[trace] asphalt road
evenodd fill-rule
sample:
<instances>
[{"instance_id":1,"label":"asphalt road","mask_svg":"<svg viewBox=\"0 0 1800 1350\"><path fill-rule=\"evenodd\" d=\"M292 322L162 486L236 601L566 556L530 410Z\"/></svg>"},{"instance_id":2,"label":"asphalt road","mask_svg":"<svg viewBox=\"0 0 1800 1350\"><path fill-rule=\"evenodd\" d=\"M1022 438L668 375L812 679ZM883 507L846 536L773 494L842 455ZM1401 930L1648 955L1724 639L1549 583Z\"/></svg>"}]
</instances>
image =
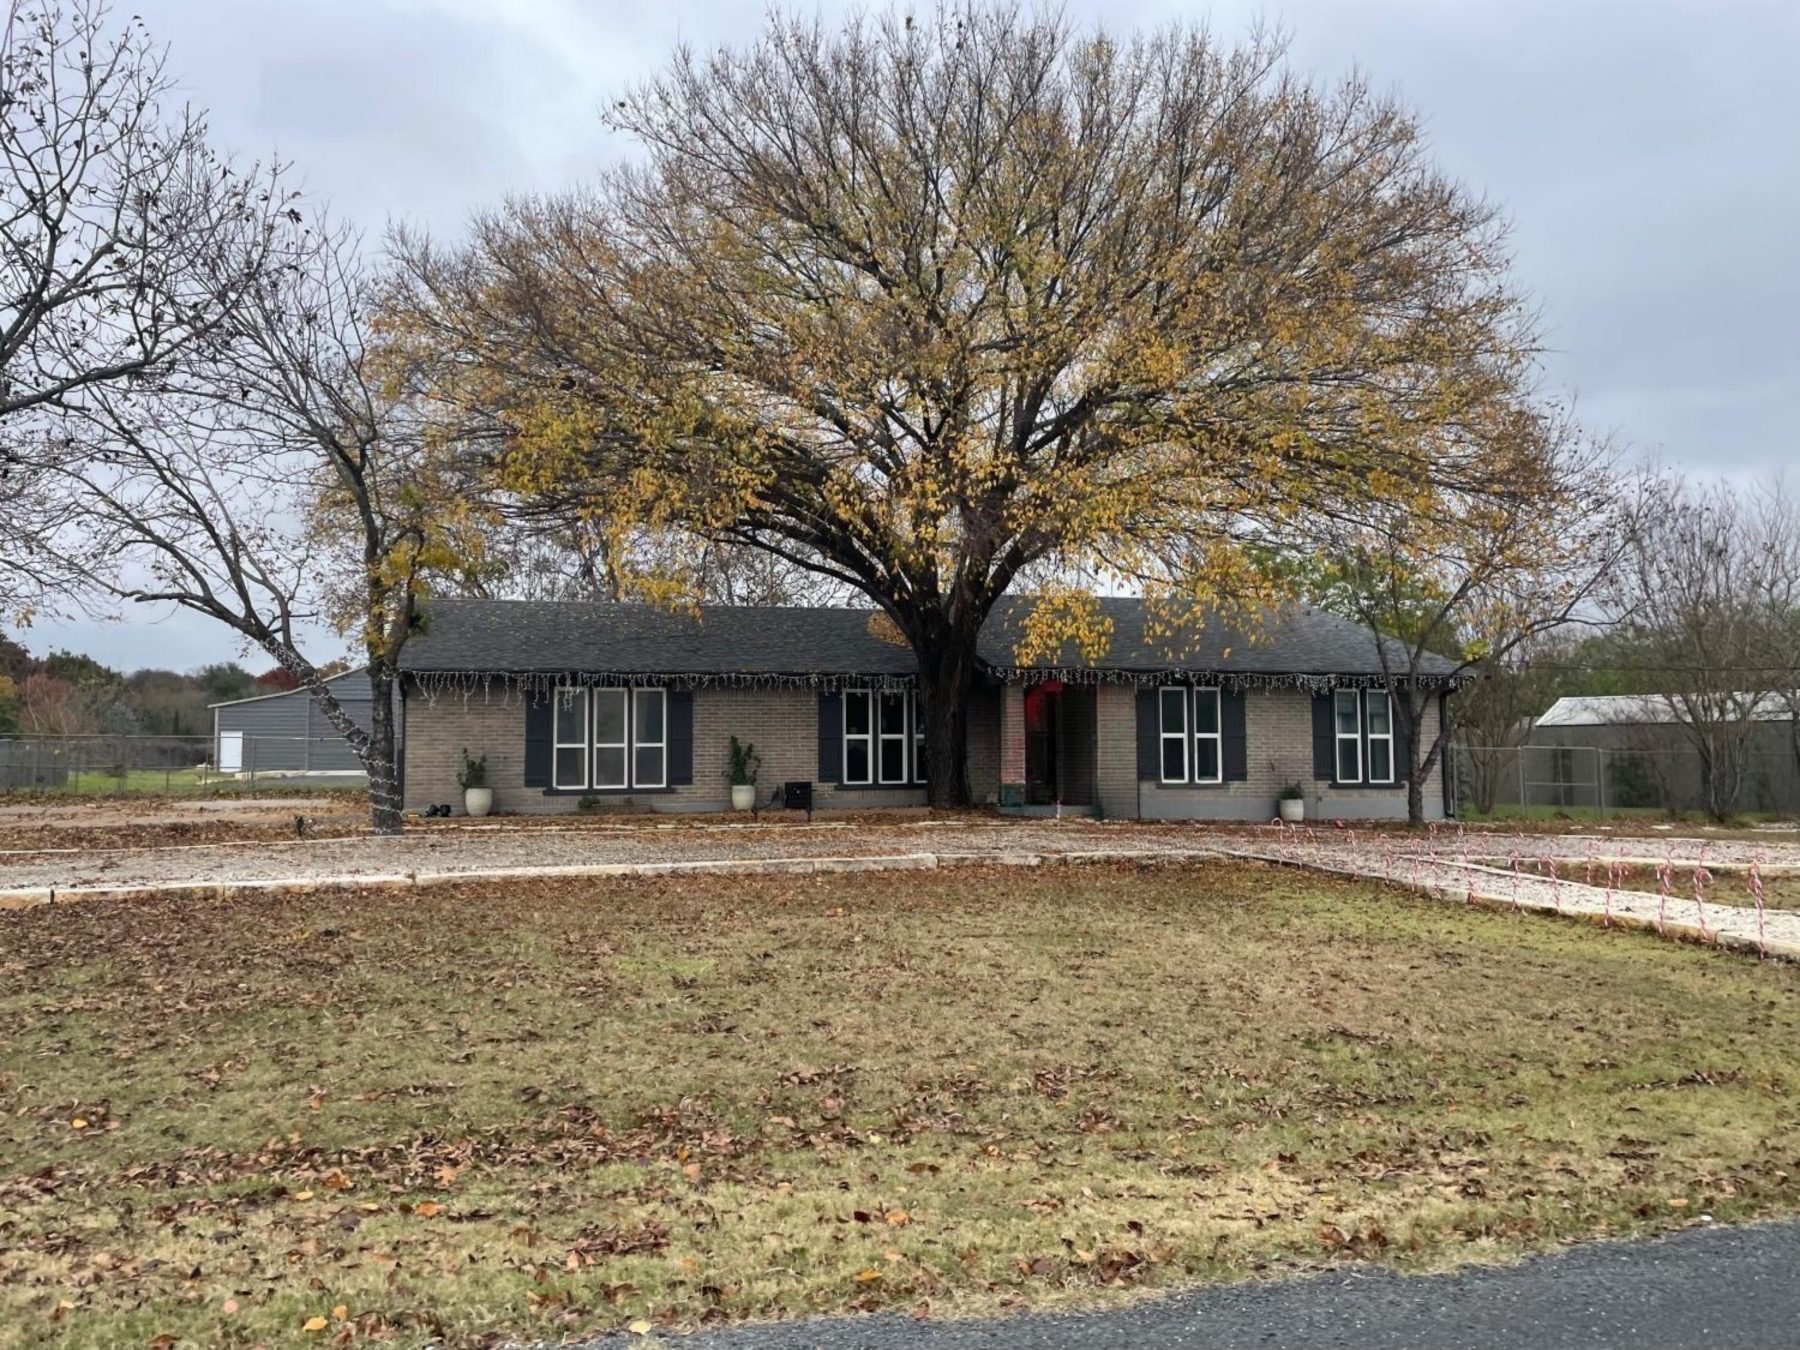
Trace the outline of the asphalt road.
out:
<instances>
[{"instance_id":1,"label":"asphalt road","mask_svg":"<svg viewBox=\"0 0 1800 1350\"><path fill-rule=\"evenodd\" d=\"M1446 1275L1404 1277L1378 1271L1342 1272L1290 1281L1211 1288L1098 1313L934 1322L893 1315L741 1327L655 1342L685 1350L838 1350L1027 1350L1071 1346L1104 1350L1251 1350L1416 1350L1527 1350L1668 1350L1728 1346L1736 1350L1785 1350L1800 1344L1800 1222L1737 1228L1697 1228L1661 1239L1586 1245L1510 1266L1470 1268Z\"/></svg>"}]
</instances>

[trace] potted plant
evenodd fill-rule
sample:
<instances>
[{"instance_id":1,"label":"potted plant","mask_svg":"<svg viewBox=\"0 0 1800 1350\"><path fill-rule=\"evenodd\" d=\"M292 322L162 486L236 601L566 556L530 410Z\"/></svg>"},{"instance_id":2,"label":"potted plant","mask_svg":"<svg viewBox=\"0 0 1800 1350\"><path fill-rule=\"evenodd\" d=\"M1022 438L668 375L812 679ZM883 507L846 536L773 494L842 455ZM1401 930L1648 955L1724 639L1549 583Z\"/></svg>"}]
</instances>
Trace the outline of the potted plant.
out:
<instances>
[{"instance_id":1,"label":"potted plant","mask_svg":"<svg viewBox=\"0 0 1800 1350\"><path fill-rule=\"evenodd\" d=\"M731 785L731 805L734 810L742 811L754 808L756 797L755 787L760 761L753 744L742 743L734 734L729 741L729 765L727 777Z\"/></svg>"},{"instance_id":2,"label":"potted plant","mask_svg":"<svg viewBox=\"0 0 1800 1350\"><path fill-rule=\"evenodd\" d=\"M465 810L470 817L486 817L492 809L493 799L492 789L486 786L486 756L471 757L465 746L462 752L462 766L458 774L458 782L463 791Z\"/></svg>"},{"instance_id":3,"label":"potted plant","mask_svg":"<svg viewBox=\"0 0 1800 1350\"><path fill-rule=\"evenodd\" d=\"M1304 791L1299 783L1294 782L1283 788L1279 794L1278 805L1280 820L1289 823L1299 823L1305 819L1305 808Z\"/></svg>"}]
</instances>

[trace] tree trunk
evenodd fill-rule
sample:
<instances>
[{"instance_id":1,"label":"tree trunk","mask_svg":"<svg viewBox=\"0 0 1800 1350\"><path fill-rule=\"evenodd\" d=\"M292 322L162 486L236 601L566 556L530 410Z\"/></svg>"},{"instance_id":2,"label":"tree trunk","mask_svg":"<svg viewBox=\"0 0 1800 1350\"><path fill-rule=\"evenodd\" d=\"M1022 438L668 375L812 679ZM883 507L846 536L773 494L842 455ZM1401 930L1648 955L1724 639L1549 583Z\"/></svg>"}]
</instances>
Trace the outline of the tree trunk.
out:
<instances>
[{"instance_id":1,"label":"tree trunk","mask_svg":"<svg viewBox=\"0 0 1800 1350\"><path fill-rule=\"evenodd\" d=\"M390 663L371 659L368 666L372 697L370 730L366 731L343 709L316 668L286 643L265 641L265 649L308 690L328 722L342 735L362 764L369 779L372 832L383 835L399 834L402 829L401 800L396 762L393 711L394 671Z\"/></svg>"},{"instance_id":2,"label":"tree trunk","mask_svg":"<svg viewBox=\"0 0 1800 1350\"><path fill-rule=\"evenodd\" d=\"M967 769L967 701L973 686L976 663L976 635L939 631L923 641L912 642L919 666L918 700L926 729L927 799L930 807L951 809L967 807L971 800Z\"/></svg>"},{"instance_id":3,"label":"tree trunk","mask_svg":"<svg viewBox=\"0 0 1800 1350\"><path fill-rule=\"evenodd\" d=\"M362 754L369 781L372 831L379 835L394 835L402 832L402 798L396 752L393 698L395 678L392 672L371 664L370 671L371 695L371 727L366 750Z\"/></svg>"},{"instance_id":4,"label":"tree trunk","mask_svg":"<svg viewBox=\"0 0 1800 1350\"><path fill-rule=\"evenodd\" d=\"M1418 828L1425 825L1424 788L1445 744L1446 729L1442 719L1435 738L1429 747L1423 745L1420 730L1424 721L1423 712L1429 695L1421 696L1416 689L1408 689L1392 700L1404 722L1409 761L1404 769L1407 793L1407 817L1409 828Z\"/></svg>"}]
</instances>

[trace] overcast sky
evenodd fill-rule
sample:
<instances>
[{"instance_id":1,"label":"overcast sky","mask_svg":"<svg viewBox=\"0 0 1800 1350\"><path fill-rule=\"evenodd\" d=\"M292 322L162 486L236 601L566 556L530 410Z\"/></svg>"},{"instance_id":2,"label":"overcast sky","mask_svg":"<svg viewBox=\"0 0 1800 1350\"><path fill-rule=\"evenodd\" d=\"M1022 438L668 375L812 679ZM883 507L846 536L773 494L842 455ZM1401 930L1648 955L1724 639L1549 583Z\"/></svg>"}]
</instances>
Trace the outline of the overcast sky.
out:
<instances>
[{"instance_id":1,"label":"overcast sky","mask_svg":"<svg viewBox=\"0 0 1800 1350\"><path fill-rule=\"evenodd\" d=\"M1518 279L1543 311L1550 380L1575 395L1587 423L1694 472L1747 477L1800 458L1793 404L1800 398L1800 119L1800 0L1540 0L1289 0L1283 4L1070 0L1068 14L1118 30L1207 17L1220 38L1240 37L1261 16L1290 30L1295 65L1323 79L1357 66L1422 111L1442 165L1501 205L1512 220ZM143 0L134 6L167 43L193 103L210 109L216 142L246 155L278 154L296 165L308 187L377 234L393 218L454 236L471 210L511 192L561 188L628 150L600 128L595 112L609 95L663 62L674 46L742 42L761 25L762 5L724 0ZM34 651L69 646L123 668L194 665L240 655L229 633L196 617L176 615L157 622L42 624L23 635Z\"/></svg>"}]
</instances>

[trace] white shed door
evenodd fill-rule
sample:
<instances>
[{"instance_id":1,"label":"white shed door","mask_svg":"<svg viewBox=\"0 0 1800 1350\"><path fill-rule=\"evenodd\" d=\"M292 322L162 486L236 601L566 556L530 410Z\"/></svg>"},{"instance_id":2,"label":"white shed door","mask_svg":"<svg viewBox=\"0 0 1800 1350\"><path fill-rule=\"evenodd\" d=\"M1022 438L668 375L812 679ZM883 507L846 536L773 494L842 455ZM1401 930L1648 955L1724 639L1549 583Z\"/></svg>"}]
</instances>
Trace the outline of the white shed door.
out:
<instances>
[{"instance_id":1,"label":"white shed door","mask_svg":"<svg viewBox=\"0 0 1800 1350\"><path fill-rule=\"evenodd\" d=\"M239 731L220 732L218 748L218 771L222 773L236 773L242 770L243 732Z\"/></svg>"}]
</instances>

